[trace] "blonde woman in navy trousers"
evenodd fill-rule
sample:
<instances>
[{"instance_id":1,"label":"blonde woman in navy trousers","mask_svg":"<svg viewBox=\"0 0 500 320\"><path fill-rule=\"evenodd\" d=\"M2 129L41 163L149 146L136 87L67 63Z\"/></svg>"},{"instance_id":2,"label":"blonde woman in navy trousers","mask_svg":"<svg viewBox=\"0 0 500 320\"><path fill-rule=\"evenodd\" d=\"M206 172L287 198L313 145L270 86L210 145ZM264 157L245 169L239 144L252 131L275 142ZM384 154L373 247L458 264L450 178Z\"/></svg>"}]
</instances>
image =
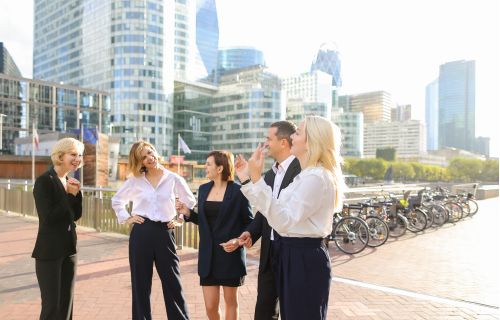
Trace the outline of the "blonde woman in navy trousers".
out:
<instances>
[{"instance_id":1,"label":"blonde woman in navy trousers","mask_svg":"<svg viewBox=\"0 0 500 320\"><path fill-rule=\"evenodd\" d=\"M340 130L327 119L317 116L307 116L292 137L291 153L299 160L302 170L286 188L282 190L278 199L272 198L272 191L261 176L264 160L263 150L259 145L248 162L241 156L237 159L236 172L243 185L241 189L252 205L267 218L269 225L282 236L273 243L274 260L273 267L276 275L281 317L284 320L322 320L327 319L327 313L331 275L331 267L329 255L323 239L332 232L333 212L342 206L342 197L344 185L341 169L340 144Z\"/></svg>"}]
</instances>

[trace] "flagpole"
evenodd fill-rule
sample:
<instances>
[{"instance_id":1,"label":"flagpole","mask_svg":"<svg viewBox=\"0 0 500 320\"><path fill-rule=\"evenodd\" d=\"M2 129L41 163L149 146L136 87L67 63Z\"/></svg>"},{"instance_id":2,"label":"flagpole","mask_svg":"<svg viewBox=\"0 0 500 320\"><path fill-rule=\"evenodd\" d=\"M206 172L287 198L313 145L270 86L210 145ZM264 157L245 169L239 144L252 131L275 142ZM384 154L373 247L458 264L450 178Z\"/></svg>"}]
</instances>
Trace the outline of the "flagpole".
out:
<instances>
[{"instance_id":1,"label":"flagpole","mask_svg":"<svg viewBox=\"0 0 500 320\"><path fill-rule=\"evenodd\" d=\"M32 125L32 182L34 185L35 179L35 124L33 120Z\"/></svg>"}]
</instances>

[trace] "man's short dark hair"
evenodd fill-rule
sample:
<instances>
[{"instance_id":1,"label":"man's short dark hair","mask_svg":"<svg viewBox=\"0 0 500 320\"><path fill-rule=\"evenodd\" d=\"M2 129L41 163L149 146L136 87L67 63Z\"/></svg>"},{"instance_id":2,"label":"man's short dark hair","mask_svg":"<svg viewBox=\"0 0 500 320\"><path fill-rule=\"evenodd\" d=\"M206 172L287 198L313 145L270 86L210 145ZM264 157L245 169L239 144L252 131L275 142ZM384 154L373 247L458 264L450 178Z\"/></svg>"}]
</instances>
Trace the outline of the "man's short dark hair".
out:
<instances>
[{"instance_id":1,"label":"man's short dark hair","mask_svg":"<svg viewBox=\"0 0 500 320\"><path fill-rule=\"evenodd\" d=\"M289 121L279 121L272 123L270 127L273 128L277 128L276 135L279 139L286 139L288 142L290 147L292 146L292 142L291 135L295 133L297 128L297 127L293 122Z\"/></svg>"}]
</instances>

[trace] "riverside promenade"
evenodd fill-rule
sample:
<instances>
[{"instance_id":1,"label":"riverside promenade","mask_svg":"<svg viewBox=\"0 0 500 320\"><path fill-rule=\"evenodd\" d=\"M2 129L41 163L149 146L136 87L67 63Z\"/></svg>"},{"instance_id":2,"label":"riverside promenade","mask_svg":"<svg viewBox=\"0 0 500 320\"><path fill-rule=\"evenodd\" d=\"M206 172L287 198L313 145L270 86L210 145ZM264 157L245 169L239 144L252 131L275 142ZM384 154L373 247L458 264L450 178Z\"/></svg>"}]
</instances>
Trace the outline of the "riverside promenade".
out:
<instances>
[{"instance_id":1,"label":"riverside promenade","mask_svg":"<svg viewBox=\"0 0 500 320\"><path fill-rule=\"evenodd\" d=\"M340 252L330 243L333 274L327 319L499 319L499 277L500 265L499 198L479 201L479 214L453 225L449 224L439 229L431 229L419 235L409 233L398 239L390 239L383 247L368 249L351 257ZM120 235L97 232L91 229L78 227L79 253L74 305L74 320L114 319L130 319L131 304L130 276L128 262L128 237ZM0 320L18 320L37 319L40 311L39 291L34 270L34 260L30 257L37 231L37 220L10 213L0 212ZM202 294L197 273L197 251L187 248L179 251L182 279L191 319L206 319ZM258 248L253 248L248 254L248 274L245 285L239 290L240 320L252 319L256 296L258 264ZM160 281L155 271L151 298L154 319L166 319Z\"/></svg>"}]
</instances>

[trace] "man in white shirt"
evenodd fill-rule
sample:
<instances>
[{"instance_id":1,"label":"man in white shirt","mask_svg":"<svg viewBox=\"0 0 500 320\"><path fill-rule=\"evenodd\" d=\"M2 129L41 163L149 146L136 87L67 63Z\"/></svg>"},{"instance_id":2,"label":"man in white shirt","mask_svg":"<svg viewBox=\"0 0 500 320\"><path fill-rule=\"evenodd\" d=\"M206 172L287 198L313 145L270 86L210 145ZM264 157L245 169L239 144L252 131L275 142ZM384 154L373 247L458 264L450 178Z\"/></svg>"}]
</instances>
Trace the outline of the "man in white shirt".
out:
<instances>
[{"instance_id":1,"label":"man in white shirt","mask_svg":"<svg viewBox=\"0 0 500 320\"><path fill-rule=\"evenodd\" d=\"M261 249L258 279L258 293L254 319L259 320L279 319L278 296L278 292L276 288L275 274L272 269L272 241L279 236L269 225L267 219L258 211L253 221L247 229L240 237L240 243L244 243L246 247L251 247L261 236ZM294 177L299 174L301 170L299 161L290 153L291 143L291 135L296 131L296 125L288 121L279 121L274 123L269 127L265 145L268 149L268 155L276 161L271 168L266 173L264 177L266 184L270 186L273 190L273 198L278 198L282 189L287 187L292 182Z\"/></svg>"}]
</instances>

